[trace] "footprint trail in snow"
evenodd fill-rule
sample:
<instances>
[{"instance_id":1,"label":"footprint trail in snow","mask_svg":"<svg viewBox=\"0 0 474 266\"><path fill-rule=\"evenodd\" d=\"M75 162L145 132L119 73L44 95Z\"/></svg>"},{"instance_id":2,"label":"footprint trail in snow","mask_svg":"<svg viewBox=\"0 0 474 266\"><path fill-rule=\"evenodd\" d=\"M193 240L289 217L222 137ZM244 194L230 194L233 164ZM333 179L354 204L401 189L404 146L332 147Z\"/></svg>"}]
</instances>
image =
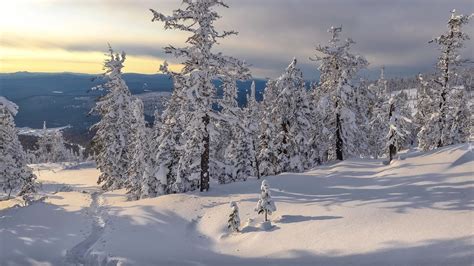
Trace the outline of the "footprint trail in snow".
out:
<instances>
[{"instance_id":1,"label":"footprint trail in snow","mask_svg":"<svg viewBox=\"0 0 474 266\"><path fill-rule=\"evenodd\" d=\"M92 192L91 197L92 201L88 211L91 216L92 220L92 226L90 234L82 241L76 245L66 252L66 263L73 265L83 265L87 264L87 259L92 251L92 248L97 241L99 240L103 233L106 225L103 213L102 192Z\"/></svg>"}]
</instances>

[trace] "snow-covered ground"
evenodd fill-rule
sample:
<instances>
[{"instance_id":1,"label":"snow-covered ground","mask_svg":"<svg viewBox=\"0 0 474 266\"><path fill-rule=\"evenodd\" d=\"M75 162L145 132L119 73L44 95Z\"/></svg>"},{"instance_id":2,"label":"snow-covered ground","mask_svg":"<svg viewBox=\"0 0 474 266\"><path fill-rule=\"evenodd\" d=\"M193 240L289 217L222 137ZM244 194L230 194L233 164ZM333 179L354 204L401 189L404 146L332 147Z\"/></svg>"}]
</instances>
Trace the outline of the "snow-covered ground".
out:
<instances>
[{"instance_id":1,"label":"snow-covered ground","mask_svg":"<svg viewBox=\"0 0 474 266\"><path fill-rule=\"evenodd\" d=\"M210 192L168 195L157 198L126 202L123 191L101 192L95 183L98 173L91 164L65 168L61 165L36 165L36 172L43 183L42 192L48 196L44 203L36 203L27 207L11 207L16 201L0 202L0 265L66 265L70 264L105 265L123 264L128 265L474 265L474 162L474 154L467 145L455 145L427 153L413 152L402 154L400 159L387 166L376 160L356 159L321 167L302 174L283 174L267 178L278 210L271 216L273 229L261 230L259 224L263 218L254 211L259 195L260 181L254 180L226 185L213 185ZM241 233L228 233L226 229L230 201L238 202L243 227Z\"/></svg>"}]
</instances>

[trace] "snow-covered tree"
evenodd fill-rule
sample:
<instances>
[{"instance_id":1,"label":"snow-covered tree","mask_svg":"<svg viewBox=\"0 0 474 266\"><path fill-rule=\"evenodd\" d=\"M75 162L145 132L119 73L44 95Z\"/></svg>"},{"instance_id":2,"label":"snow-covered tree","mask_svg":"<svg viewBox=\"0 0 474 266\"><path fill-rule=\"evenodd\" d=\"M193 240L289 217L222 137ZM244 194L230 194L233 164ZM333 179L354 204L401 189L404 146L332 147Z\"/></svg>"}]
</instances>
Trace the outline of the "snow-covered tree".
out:
<instances>
[{"instance_id":1,"label":"snow-covered tree","mask_svg":"<svg viewBox=\"0 0 474 266\"><path fill-rule=\"evenodd\" d=\"M213 80L229 76L247 78L248 70L241 61L231 57L225 56L221 53L211 51L219 39L235 34L234 30L220 33L215 29L214 23L220 17L214 9L216 7L228 7L221 0L188 0L183 2L183 8L174 10L172 16L166 16L152 9L153 17L152 21L160 21L164 23L165 29L173 29L192 34L186 41L187 46L180 48L170 46L165 48L165 52L183 59L184 68L178 73L173 73L174 86L183 90L184 102L187 108L185 116L186 122L186 128L182 135L184 144L183 151L179 161L178 170L175 186L179 192L193 190L198 188L202 191L208 191L210 175L209 169L210 159L210 143L209 124L213 122L215 112L213 111L212 106L215 101L216 88Z\"/></svg>"},{"instance_id":2,"label":"snow-covered tree","mask_svg":"<svg viewBox=\"0 0 474 266\"><path fill-rule=\"evenodd\" d=\"M469 97L467 92L464 86L457 86L459 87L454 87L450 94L449 100L448 100L450 107L449 130L450 136L449 135L450 144L462 143L468 141L470 136L470 130L474 127L471 110L473 110L469 102Z\"/></svg>"},{"instance_id":3,"label":"snow-covered tree","mask_svg":"<svg viewBox=\"0 0 474 266\"><path fill-rule=\"evenodd\" d=\"M98 130L92 140L96 150L94 158L98 168L101 172L98 180L98 184L102 184L102 189L106 190L110 190L123 188L126 184L128 177L132 155L130 150L131 132L134 117L133 114L132 102L133 98L125 82L122 78L122 70L126 56L123 51L122 54L116 53L109 46L109 58L105 60L104 66L105 72L102 76L108 81L104 84L94 88L96 90L103 90L107 93L100 97L92 111L97 113L101 116L101 120L92 127Z\"/></svg>"},{"instance_id":4,"label":"snow-covered tree","mask_svg":"<svg viewBox=\"0 0 474 266\"><path fill-rule=\"evenodd\" d=\"M132 118L130 140L129 145L129 149L131 157L130 165L128 171L128 179L126 183L127 191L131 199L139 199L142 194L141 190L142 186L142 182L146 165L149 154L147 154L148 150L149 137L150 137L144 117L144 108L143 103L140 99L136 98L132 102Z\"/></svg>"},{"instance_id":5,"label":"snow-covered tree","mask_svg":"<svg viewBox=\"0 0 474 266\"><path fill-rule=\"evenodd\" d=\"M261 191L260 198L257 204L257 206L255 210L258 214L262 214L262 212L265 216L264 221L268 221L268 215L270 215L277 210L274 202L272 198L271 199L270 188L268 182L265 180L263 180L261 186Z\"/></svg>"},{"instance_id":6,"label":"snow-covered tree","mask_svg":"<svg viewBox=\"0 0 474 266\"><path fill-rule=\"evenodd\" d=\"M240 180L244 181L249 177L255 175L253 165L255 156L255 152L252 141L251 133L245 111L237 105L237 87L236 80L232 77L225 77L223 85L223 99L219 102L222 109L220 113L219 134L216 138L223 144L219 146L227 146L224 151L224 171L218 177L220 183L236 182ZM215 161L219 158L213 158Z\"/></svg>"},{"instance_id":7,"label":"snow-covered tree","mask_svg":"<svg viewBox=\"0 0 474 266\"><path fill-rule=\"evenodd\" d=\"M37 163L58 162L75 161L79 159L79 155L74 154L74 152L66 147L62 132L59 130L48 130L46 126L46 120L43 124L43 129L37 143L38 147L36 154L36 158L35 162Z\"/></svg>"},{"instance_id":8,"label":"snow-covered tree","mask_svg":"<svg viewBox=\"0 0 474 266\"><path fill-rule=\"evenodd\" d=\"M232 201L230 204L231 210L228 221L228 229L229 229L233 232L239 232L240 223L239 210L239 209L236 203Z\"/></svg>"},{"instance_id":9,"label":"snow-covered tree","mask_svg":"<svg viewBox=\"0 0 474 266\"><path fill-rule=\"evenodd\" d=\"M225 154L226 167L228 167L226 174L231 182L240 181L245 181L249 177L254 176L254 169L253 165L255 157L252 140L247 130L239 127L233 128L233 137L230 141L230 143L226 149Z\"/></svg>"},{"instance_id":10,"label":"snow-covered tree","mask_svg":"<svg viewBox=\"0 0 474 266\"><path fill-rule=\"evenodd\" d=\"M321 74L318 88L320 95L317 109L321 114L324 126L322 131L329 133L325 142L330 143L328 154L330 158L341 160L358 152L356 146L359 129L356 123L356 113L354 91L354 86L350 83L359 70L366 67L368 63L362 56L351 54L350 49L354 43L350 38L342 42L339 37L343 27L331 27L328 31L333 35L328 45L323 46L319 45L316 49L318 53L313 60L320 63L319 70Z\"/></svg>"},{"instance_id":11,"label":"snow-covered tree","mask_svg":"<svg viewBox=\"0 0 474 266\"><path fill-rule=\"evenodd\" d=\"M282 75L278 78L268 82L264 95L262 121L262 130L260 135L261 147L259 158L261 165L262 174L272 174L284 171L301 171L311 165L308 154L310 149L310 138L312 130L311 114L304 80L300 69L296 67L296 59L293 60Z\"/></svg>"},{"instance_id":12,"label":"snow-covered tree","mask_svg":"<svg viewBox=\"0 0 474 266\"><path fill-rule=\"evenodd\" d=\"M424 144L424 141L427 137L420 135L426 133L426 129L423 128L424 125L428 123L432 113L434 112L435 105L433 100L434 98L432 95L430 87L430 81L424 78L423 75L419 74L418 79L419 83L417 88L416 111L414 118L414 122L417 128L416 130L418 133L418 141L422 141L419 144L420 148L430 144L428 143ZM422 129L423 129L424 133L420 133Z\"/></svg>"},{"instance_id":13,"label":"snow-covered tree","mask_svg":"<svg viewBox=\"0 0 474 266\"><path fill-rule=\"evenodd\" d=\"M392 95L389 99L384 105L382 110L380 110L379 115L384 115L388 124L388 132L384 138L385 140L385 150L388 151L388 161L390 162L394 157L398 151L407 146L407 142L411 134L412 124L410 108L407 105L408 101L406 93L403 92L403 91L395 95Z\"/></svg>"},{"instance_id":14,"label":"snow-covered tree","mask_svg":"<svg viewBox=\"0 0 474 266\"><path fill-rule=\"evenodd\" d=\"M19 192L19 195L25 195L36 191L35 181L36 177L27 165L25 153L18 138L17 131L15 127L14 118L18 111L18 106L5 98L0 96L0 189L7 194L9 198L12 193Z\"/></svg>"},{"instance_id":15,"label":"snow-covered tree","mask_svg":"<svg viewBox=\"0 0 474 266\"><path fill-rule=\"evenodd\" d=\"M452 109L449 101L455 84L455 79L458 69L466 60L461 59L460 52L464 45L464 41L469 39L468 35L462 31L463 26L468 24L473 15L457 15L455 10L453 10L447 24L449 30L430 42L438 44L441 53L438 59L437 68L438 66L438 75L432 84L431 90L431 94L434 108L424 123L418 135L418 139L419 145L422 149L427 150L448 145L453 143L451 131ZM466 124L470 121L464 121Z\"/></svg>"},{"instance_id":16,"label":"snow-covered tree","mask_svg":"<svg viewBox=\"0 0 474 266\"><path fill-rule=\"evenodd\" d=\"M260 163L258 156L259 147L258 142L259 125L262 115L260 109L260 105L256 99L256 88L255 81L252 81L249 95L247 95L247 105L243 111L243 116L245 127L248 131L249 137L251 141L251 156L253 156L252 163L254 175L259 179L260 175L259 167Z\"/></svg>"},{"instance_id":17,"label":"snow-covered tree","mask_svg":"<svg viewBox=\"0 0 474 266\"><path fill-rule=\"evenodd\" d=\"M146 168L145 174L142 181L142 197L152 197L177 191L180 192L175 183L177 179L179 162L182 152L182 134L186 122L183 114L185 106L185 97L182 88L175 85L172 95L168 102L165 110L161 116L155 113L155 121L153 131L153 138L150 144L150 160ZM166 62L161 68L161 72L172 74L168 70Z\"/></svg>"},{"instance_id":18,"label":"snow-covered tree","mask_svg":"<svg viewBox=\"0 0 474 266\"><path fill-rule=\"evenodd\" d=\"M384 105L390 97L389 96L387 80L385 80L384 73L384 68L382 68L380 77L377 82L368 86L368 94L369 102L367 108L367 112L368 120L367 124L360 125L366 129L362 132L367 135L367 140L368 148L367 155L377 159L385 153L385 138L387 134L387 123L388 119L385 111L386 109Z\"/></svg>"}]
</instances>

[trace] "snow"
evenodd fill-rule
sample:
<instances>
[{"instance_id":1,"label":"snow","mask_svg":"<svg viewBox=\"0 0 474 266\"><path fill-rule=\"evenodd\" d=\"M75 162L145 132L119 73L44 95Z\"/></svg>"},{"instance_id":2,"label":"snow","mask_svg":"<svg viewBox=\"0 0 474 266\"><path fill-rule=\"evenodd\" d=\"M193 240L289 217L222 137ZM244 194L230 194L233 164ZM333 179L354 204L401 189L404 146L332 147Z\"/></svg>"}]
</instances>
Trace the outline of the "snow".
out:
<instances>
[{"instance_id":1,"label":"snow","mask_svg":"<svg viewBox=\"0 0 474 266\"><path fill-rule=\"evenodd\" d=\"M5 106L6 110L8 110L14 117L17 114L18 110L18 106L14 103L5 98L6 97L0 96L0 106Z\"/></svg>"},{"instance_id":2,"label":"snow","mask_svg":"<svg viewBox=\"0 0 474 266\"><path fill-rule=\"evenodd\" d=\"M260 194L260 180L255 179L226 185L211 184L211 191L174 194L128 202L124 189L102 193L96 183L99 172L89 164L72 167L62 164L33 165L34 172L43 184L41 192L48 196L44 203L36 203L27 207L11 207L18 199L0 202L0 265L29 265L42 263L46 265L90 264L107 265L364 265L385 265L388 260L391 265L472 265L474 258L473 250L474 188L472 178L474 155L467 144L450 146L426 153L417 151L403 152L389 165L384 165L381 160L352 159L319 167L304 173L286 173L266 178L271 185L272 197L279 209L270 216L271 224L262 224L263 216L253 212ZM230 233L227 227L230 201L237 202L242 225L240 233ZM66 185L73 189L68 192L55 192Z\"/></svg>"},{"instance_id":3,"label":"snow","mask_svg":"<svg viewBox=\"0 0 474 266\"><path fill-rule=\"evenodd\" d=\"M37 129L26 127L24 127L18 128L18 134L21 135L27 135L40 137L44 135L44 133L52 133L65 130L66 129L71 128L71 126L69 125L53 128L42 129L44 128Z\"/></svg>"}]
</instances>

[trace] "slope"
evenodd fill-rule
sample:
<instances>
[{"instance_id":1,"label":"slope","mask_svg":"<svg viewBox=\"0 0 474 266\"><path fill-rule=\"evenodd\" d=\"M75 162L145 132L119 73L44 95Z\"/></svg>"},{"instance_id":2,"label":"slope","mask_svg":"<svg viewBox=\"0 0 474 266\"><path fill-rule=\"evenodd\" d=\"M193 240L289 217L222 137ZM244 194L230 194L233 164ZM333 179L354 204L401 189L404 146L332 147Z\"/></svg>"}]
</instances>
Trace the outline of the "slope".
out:
<instances>
[{"instance_id":1,"label":"slope","mask_svg":"<svg viewBox=\"0 0 474 266\"><path fill-rule=\"evenodd\" d=\"M474 261L474 212L473 153L468 144L448 147L427 153L413 151L402 154L400 159L387 166L378 160L355 159L319 167L304 173L287 173L267 178L278 209L271 217L273 228L263 231L258 224L264 219L254 211L258 197L260 180L252 179L246 182L212 187L209 193L176 194L130 202L125 200L124 191L107 192L101 195L100 210L89 217L86 212L92 205L90 196L98 188L82 180L93 180L98 173L91 169L61 170L46 172L39 177L46 182L67 183L76 191L86 190L87 199L76 201L76 192L59 192L62 201L49 198L47 202L25 208L12 208L1 211L0 258L8 263L21 262L19 254L32 260L49 262L56 265L58 261L66 262L66 253L95 233L93 218L99 213L103 225L88 248L80 262L88 264L162 265L314 265L471 265ZM226 226L230 200L239 203L242 224L242 233L227 233ZM42 227L34 227L40 222L44 228L67 227L61 239L62 247L45 244L42 237L51 238ZM76 220L72 224L60 225L51 220L61 216L35 212L37 219L31 219L34 209L57 209ZM40 250L48 245L50 255L41 257L34 250ZM82 207L72 208L73 202L81 202ZM19 230L26 225L28 230ZM76 235L68 240L67 235ZM80 234L84 226L87 230ZM24 239L28 235L30 242Z\"/></svg>"}]
</instances>

